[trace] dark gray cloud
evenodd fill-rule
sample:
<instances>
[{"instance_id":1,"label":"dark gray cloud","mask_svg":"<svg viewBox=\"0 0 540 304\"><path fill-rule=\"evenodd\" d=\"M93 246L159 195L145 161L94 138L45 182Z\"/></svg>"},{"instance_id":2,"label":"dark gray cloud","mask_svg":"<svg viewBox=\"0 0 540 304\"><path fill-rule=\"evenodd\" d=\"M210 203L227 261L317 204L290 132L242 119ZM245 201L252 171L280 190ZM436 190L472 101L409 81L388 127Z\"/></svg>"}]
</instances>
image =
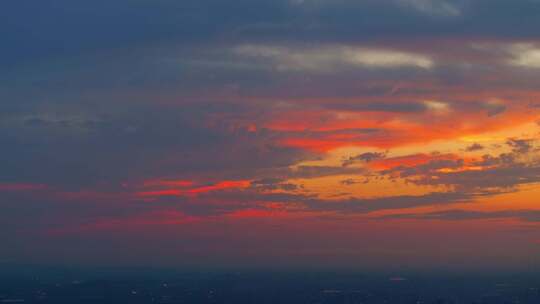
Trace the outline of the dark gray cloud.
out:
<instances>
[{"instance_id":1,"label":"dark gray cloud","mask_svg":"<svg viewBox=\"0 0 540 304\"><path fill-rule=\"evenodd\" d=\"M462 159L436 159L418 165L408 166L400 166L379 172L383 175L387 175L393 178L400 177L416 185L449 186L465 193L472 193L489 189L504 192L510 191L520 185L536 183L540 181L540 165L537 161L533 161L526 156L534 148L534 141L530 139L508 139L506 144L512 148L511 153L502 153L496 156L485 154L481 159L467 163ZM478 167L474 170L468 169L467 166Z\"/></svg>"},{"instance_id":2,"label":"dark gray cloud","mask_svg":"<svg viewBox=\"0 0 540 304\"><path fill-rule=\"evenodd\" d=\"M520 139L512 138L507 140L507 145L513 148L514 153L527 153L531 151L533 142L531 139Z\"/></svg>"},{"instance_id":3,"label":"dark gray cloud","mask_svg":"<svg viewBox=\"0 0 540 304\"><path fill-rule=\"evenodd\" d=\"M441 193L436 192L418 196L396 196L368 199L358 199L352 198L348 200L328 201L321 201L312 200L305 202L309 210L326 211L333 211L344 214L355 213L366 213L383 210L404 209L424 206L443 205L461 202L468 202L472 201L474 196L466 193L451 192Z\"/></svg>"},{"instance_id":4,"label":"dark gray cloud","mask_svg":"<svg viewBox=\"0 0 540 304\"><path fill-rule=\"evenodd\" d=\"M255 180L251 182L251 186L260 191L271 191L276 190L293 191L298 190L299 186L295 184L287 183L282 179L276 178L265 178L263 179Z\"/></svg>"},{"instance_id":5,"label":"dark gray cloud","mask_svg":"<svg viewBox=\"0 0 540 304\"><path fill-rule=\"evenodd\" d=\"M250 210L277 211L266 204L276 202L282 205L283 210L290 212L315 212L328 211L343 215L354 213L363 214L383 210L405 209L423 206L440 205L471 201L475 198L469 194L457 193L434 193L418 196L396 196L367 199L356 198L340 199L320 199L317 194L307 193L300 188L288 189L289 185L276 180L264 180L254 181L251 187L244 189L216 190L195 196L157 196L150 202L134 196L127 188L125 192L100 192L92 190L65 192L61 189L49 188L28 192L0 192L0 206L4 211L0 217L12 233L19 235L73 227L82 227L102 222L128 220L133 218L144 217L150 220L157 214L163 214L174 212L188 216L202 217L206 218L232 214L237 211ZM267 192L285 187L288 193ZM294 194L293 190L300 190Z\"/></svg>"},{"instance_id":6,"label":"dark gray cloud","mask_svg":"<svg viewBox=\"0 0 540 304\"><path fill-rule=\"evenodd\" d=\"M372 111L403 113L419 113L426 111L428 108L424 103L420 102L378 102L370 103L361 102L357 103L351 103L347 104L333 103L327 106L328 108L340 110L351 111L369 112Z\"/></svg>"},{"instance_id":7,"label":"dark gray cloud","mask_svg":"<svg viewBox=\"0 0 540 304\"><path fill-rule=\"evenodd\" d=\"M113 107L102 114L89 113L82 117L65 115L61 117L43 118L39 116L14 116L0 124L0 143L3 148L3 155L10 160L0 174L0 180L15 182L50 183L58 185L86 186L102 184L117 185L134 177L141 179L159 177L191 176L213 171L216 177L230 175L249 175L256 170L291 165L306 153L298 150L276 146L273 139L263 134L254 134L241 130L230 129L225 126L220 128L210 128L200 123L214 113L226 116L226 111L234 111L234 106L227 110L219 108L212 109L212 105L194 104L181 107L172 106L165 110L161 107L132 103L127 110Z\"/></svg>"},{"instance_id":8,"label":"dark gray cloud","mask_svg":"<svg viewBox=\"0 0 540 304\"><path fill-rule=\"evenodd\" d=\"M190 215L203 216L211 216L222 215L245 209L270 210L266 203L280 203L283 209L289 212L317 212L326 211L344 215L353 213L362 214L384 210L398 210L426 206L449 205L456 203L465 203L474 201L477 197L493 195L494 193L487 192L474 194L453 192L435 192L417 196L411 195L404 195L373 198L358 198L354 197L331 199L321 198L319 194L306 191L301 187L295 187L285 192L268 192L275 190L284 190L280 187L289 185L276 181L256 181L247 189L235 189L219 190L200 194L196 197L159 196L151 203L156 208L172 208ZM341 193L340 197L347 197L347 193Z\"/></svg>"},{"instance_id":9,"label":"dark gray cloud","mask_svg":"<svg viewBox=\"0 0 540 304\"><path fill-rule=\"evenodd\" d=\"M362 183L366 183L369 181L366 179L363 181L359 181L361 180L349 178L341 181L339 182L343 185L347 185L348 186L357 184Z\"/></svg>"},{"instance_id":10,"label":"dark gray cloud","mask_svg":"<svg viewBox=\"0 0 540 304\"><path fill-rule=\"evenodd\" d=\"M330 166L298 166L296 169L291 171L288 175L289 178L315 178L329 176L338 175L357 174L361 174L365 172L363 169L353 168L345 168L337 166L336 167Z\"/></svg>"},{"instance_id":11,"label":"dark gray cloud","mask_svg":"<svg viewBox=\"0 0 540 304\"><path fill-rule=\"evenodd\" d=\"M466 147L465 151L468 152L474 152L483 150L485 147L483 145L476 143L475 143L471 145L467 147Z\"/></svg>"},{"instance_id":12,"label":"dark gray cloud","mask_svg":"<svg viewBox=\"0 0 540 304\"><path fill-rule=\"evenodd\" d=\"M540 222L540 211L536 210L514 210L490 212L461 210L447 210L449 211L444 211L419 214L400 214L383 216L381 219L413 219L436 220L446 220L450 221L469 220L479 220L502 219L514 218L529 222Z\"/></svg>"},{"instance_id":13,"label":"dark gray cloud","mask_svg":"<svg viewBox=\"0 0 540 304\"><path fill-rule=\"evenodd\" d=\"M487 107L487 112L490 117L498 115L506 111L507 109L508 108L504 105L491 105L489 104L485 107Z\"/></svg>"},{"instance_id":14,"label":"dark gray cloud","mask_svg":"<svg viewBox=\"0 0 540 304\"><path fill-rule=\"evenodd\" d=\"M385 158L386 157L386 153L380 152L367 152L354 156L350 157L342 162L342 166L346 167L351 165L357 162L361 162L368 163L376 160L380 160Z\"/></svg>"}]
</instances>

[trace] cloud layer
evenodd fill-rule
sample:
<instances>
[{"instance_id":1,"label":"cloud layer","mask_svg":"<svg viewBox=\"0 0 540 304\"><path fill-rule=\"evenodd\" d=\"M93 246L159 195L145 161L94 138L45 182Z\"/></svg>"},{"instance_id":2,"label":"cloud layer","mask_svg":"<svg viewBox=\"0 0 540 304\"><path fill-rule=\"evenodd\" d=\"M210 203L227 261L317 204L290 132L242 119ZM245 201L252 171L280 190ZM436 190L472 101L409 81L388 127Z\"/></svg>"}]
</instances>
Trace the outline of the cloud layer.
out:
<instances>
[{"instance_id":1,"label":"cloud layer","mask_svg":"<svg viewBox=\"0 0 540 304\"><path fill-rule=\"evenodd\" d=\"M482 260L484 251L508 244L483 266L520 266L503 264L507 256L520 260L537 254L538 192L540 182L539 111L540 47L536 32L540 25L540 3L535 0L506 1L500 0L404 0L386 1L266 0L100 1L60 0L56 1L19 1L7 4L0 16L0 33L4 39L0 62L0 146L3 159L0 174L0 222L4 223L0 238L9 248L0 258L54 263L62 251L72 252L73 263L114 263L131 254L131 263L144 263L145 254L137 255L137 235L159 248L166 265L201 262L258 264L283 256L290 265L304 260L314 265L330 255L338 260L382 267L412 260L412 267L441 264L432 248L445 234L456 237L447 245L448 259L458 261ZM83 241L96 245L92 256L76 249ZM409 256L405 236L420 249ZM455 227L455 220L468 227L468 232ZM501 235L488 243L484 235ZM367 243L373 244L373 250L364 250Z\"/></svg>"}]
</instances>

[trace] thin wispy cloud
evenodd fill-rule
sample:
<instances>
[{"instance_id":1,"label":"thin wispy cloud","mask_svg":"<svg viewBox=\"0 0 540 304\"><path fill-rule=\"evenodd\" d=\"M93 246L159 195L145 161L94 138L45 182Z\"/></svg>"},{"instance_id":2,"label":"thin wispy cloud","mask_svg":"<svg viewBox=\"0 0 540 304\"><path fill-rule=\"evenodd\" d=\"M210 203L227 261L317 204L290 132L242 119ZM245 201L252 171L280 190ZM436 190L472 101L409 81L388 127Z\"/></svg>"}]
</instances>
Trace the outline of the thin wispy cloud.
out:
<instances>
[{"instance_id":1,"label":"thin wispy cloud","mask_svg":"<svg viewBox=\"0 0 540 304\"><path fill-rule=\"evenodd\" d=\"M435 64L432 59L425 55L382 49L358 48L342 46L322 46L314 48L307 47L301 48L292 48L277 46L251 45L238 46L234 51L236 54L265 59L269 60L273 67L279 70L303 70L319 72L334 72L345 67L352 68L380 68L384 69L410 67L414 68L427 69L433 68Z\"/></svg>"}]
</instances>

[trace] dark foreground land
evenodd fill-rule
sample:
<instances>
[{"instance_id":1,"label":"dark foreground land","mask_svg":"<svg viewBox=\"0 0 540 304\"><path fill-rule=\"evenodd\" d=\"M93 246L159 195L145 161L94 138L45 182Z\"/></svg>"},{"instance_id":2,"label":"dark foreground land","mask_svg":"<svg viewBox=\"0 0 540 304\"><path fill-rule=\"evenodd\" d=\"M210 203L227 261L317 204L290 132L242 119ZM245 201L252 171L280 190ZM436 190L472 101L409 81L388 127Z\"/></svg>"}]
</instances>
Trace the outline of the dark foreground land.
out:
<instances>
[{"instance_id":1,"label":"dark foreground land","mask_svg":"<svg viewBox=\"0 0 540 304\"><path fill-rule=\"evenodd\" d=\"M442 275L426 274L422 275L314 272L279 273L259 272L236 272L144 273L135 271L114 273L98 272L90 274L33 272L29 271L0 274L0 303L68 303L72 304L85 303L257 303L360 303L368 304L383 303L393 304L468 303L501 303L540 304L540 275L529 274L467 275Z\"/></svg>"}]
</instances>

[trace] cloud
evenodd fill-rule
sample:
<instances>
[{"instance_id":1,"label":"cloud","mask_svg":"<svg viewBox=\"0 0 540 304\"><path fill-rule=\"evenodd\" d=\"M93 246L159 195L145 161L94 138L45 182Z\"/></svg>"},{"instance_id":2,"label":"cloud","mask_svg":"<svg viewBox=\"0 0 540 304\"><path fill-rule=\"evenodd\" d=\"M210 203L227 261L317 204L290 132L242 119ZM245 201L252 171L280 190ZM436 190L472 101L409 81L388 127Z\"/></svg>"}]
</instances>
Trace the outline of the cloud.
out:
<instances>
[{"instance_id":1,"label":"cloud","mask_svg":"<svg viewBox=\"0 0 540 304\"><path fill-rule=\"evenodd\" d=\"M460 16L462 13L460 8L456 5L450 1L442 0L398 0L398 3L405 6L410 7L422 13L434 16L440 16L453 17Z\"/></svg>"},{"instance_id":2,"label":"cloud","mask_svg":"<svg viewBox=\"0 0 540 304\"><path fill-rule=\"evenodd\" d=\"M477 143L473 143L473 144L465 148L465 151L468 152L474 152L483 150L485 147L482 145Z\"/></svg>"},{"instance_id":3,"label":"cloud","mask_svg":"<svg viewBox=\"0 0 540 304\"><path fill-rule=\"evenodd\" d=\"M5 156L14 160L5 166L0 174L0 180L23 180L29 183L45 183L58 186L79 188L83 186L108 184L108 187L118 187L121 183L131 179L179 178L201 174L206 171L228 175L249 175L260 169L293 165L298 159L307 157L307 153L296 149L278 146L272 134L252 133L225 125L222 119L219 126L210 126L210 117L214 115L228 115L235 107L215 107L210 104L194 103L181 106L164 106L160 104L132 102L129 108L123 108L120 101L112 102L107 98L96 108L106 109L105 114L88 110L87 117L99 116L85 132L79 132L83 120L68 119L69 124L59 124L57 119L39 120L40 125L27 125L27 118L35 115L20 115L19 123L0 124L0 138ZM69 106L49 104L50 107L58 107L69 113ZM238 176L221 176L225 179L238 179ZM74 116L65 113L66 119ZM102 108L103 104L108 104L107 108ZM12 120L18 117L14 114Z\"/></svg>"},{"instance_id":4,"label":"cloud","mask_svg":"<svg viewBox=\"0 0 540 304\"><path fill-rule=\"evenodd\" d=\"M0 146L4 160L0 172L0 221L8 227L0 231L1 241L33 243L38 233L64 227L98 227L102 236L120 240L111 231L163 223L178 224L202 219L200 230L172 229L168 238L148 229L146 237L169 243L201 244L202 229L209 235L231 233L217 222L223 219L232 222L254 216L259 220L237 236L240 243L245 232L259 237L263 217L274 212L309 216L312 223L324 215L366 214L376 211L471 202L478 198L518 190L520 185L540 182L536 142L518 137L502 141L504 153L496 154L485 141L467 147L466 152L486 151L483 158L472 159L477 153L462 155L454 140L522 125L538 118L528 105L538 95L538 44L521 42L537 38L540 25L537 1L515 0L510 6L506 0L450 1L406 0L384 1L324 0L224 0L140 1L130 6L123 0L96 1L58 0L35 2L31 10L24 1L12 1L5 5L0 28L3 40L0 76ZM362 188L400 179L406 191L442 191L384 197L360 197ZM370 152L333 155L352 146L383 150L396 147L397 153ZM321 177L332 181L321 194L307 185ZM429 154L416 146L442 143L443 154ZM483 214L450 214L437 216L481 218ZM339 243L338 230L324 229L328 233ZM71 245L56 243L59 252ZM25 252L40 252L34 244ZM284 234L268 233L281 241ZM77 235L81 243L88 240Z\"/></svg>"},{"instance_id":5,"label":"cloud","mask_svg":"<svg viewBox=\"0 0 540 304\"><path fill-rule=\"evenodd\" d=\"M259 191L272 191L276 190L291 191L295 191L299 189L299 186L295 184L285 182L285 181L279 178L265 178L263 179L255 180L251 182L252 187L253 187Z\"/></svg>"},{"instance_id":6,"label":"cloud","mask_svg":"<svg viewBox=\"0 0 540 304\"><path fill-rule=\"evenodd\" d=\"M507 140L506 144L512 148L514 153L518 153L521 154L530 152L533 147L532 145L533 141L530 139L521 139L511 138Z\"/></svg>"},{"instance_id":7,"label":"cloud","mask_svg":"<svg viewBox=\"0 0 540 304\"><path fill-rule=\"evenodd\" d=\"M450 110L450 106L448 102L446 102L435 100L427 100L423 102L426 108L432 111L437 114L445 114L449 112Z\"/></svg>"},{"instance_id":8,"label":"cloud","mask_svg":"<svg viewBox=\"0 0 540 304\"><path fill-rule=\"evenodd\" d=\"M33 191L44 190L48 187L47 186L43 184L34 184L14 183L0 183L0 192L28 192Z\"/></svg>"},{"instance_id":9,"label":"cloud","mask_svg":"<svg viewBox=\"0 0 540 304\"><path fill-rule=\"evenodd\" d=\"M362 162L367 163L371 162L375 160L380 160L385 158L386 157L386 153L380 152L367 152L354 156L350 157L344 161L342 162L342 166L346 167L351 165L357 162Z\"/></svg>"},{"instance_id":10,"label":"cloud","mask_svg":"<svg viewBox=\"0 0 540 304\"><path fill-rule=\"evenodd\" d=\"M454 192L436 192L423 195L407 195L370 198L359 198L353 197L346 199L322 199L315 193L308 194L301 192L267 192L276 189L257 186L242 190L234 189L222 191L202 193L200 196L188 198L165 196L153 201L154 206L164 205L169 208L173 206L178 210L186 214L200 216L208 216L223 215L245 209L255 209L264 210L273 209L268 204L278 203L281 210L293 213L301 213L306 212L316 214L331 212L338 214L366 214L377 211L409 209L423 206L448 205L455 203L465 203L473 201L477 195Z\"/></svg>"},{"instance_id":11,"label":"cloud","mask_svg":"<svg viewBox=\"0 0 540 304\"><path fill-rule=\"evenodd\" d=\"M348 186L357 184L362 183L367 183L368 181L367 179L363 181L356 179L348 178L350 179L347 179L340 181L340 184Z\"/></svg>"},{"instance_id":12,"label":"cloud","mask_svg":"<svg viewBox=\"0 0 540 304\"><path fill-rule=\"evenodd\" d=\"M458 210L449 210L445 211L441 211L428 213L408 214L399 214L382 216L381 219L411 219L434 220L460 221L463 220L480 220L503 219L508 219L515 218L523 221L532 222L540 222L540 210L518 210L496 211L492 212L480 211Z\"/></svg>"},{"instance_id":13,"label":"cloud","mask_svg":"<svg viewBox=\"0 0 540 304\"><path fill-rule=\"evenodd\" d=\"M508 48L512 58L507 62L511 65L527 68L540 68L540 48L532 44L523 43L521 44L514 44Z\"/></svg>"},{"instance_id":14,"label":"cloud","mask_svg":"<svg viewBox=\"0 0 540 304\"><path fill-rule=\"evenodd\" d=\"M341 46L323 46L315 48L294 48L282 46L256 45L243 45L235 48L233 52L239 55L270 60L274 67L280 70L301 70L319 72L334 72L338 69L355 67L360 68L396 68L411 67L425 69L429 69L433 68L435 64L432 59L424 55L391 50L364 48Z\"/></svg>"},{"instance_id":15,"label":"cloud","mask_svg":"<svg viewBox=\"0 0 540 304\"><path fill-rule=\"evenodd\" d=\"M491 103L487 103L485 106L487 109L488 116L491 117L498 115L506 111L507 110L507 106L503 104Z\"/></svg>"},{"instance_id":16,"label":"cloud","mask_svg":"<svg viewBox=\"0 0 540 304\"><path fill-rule=\"evenodd\" d=\"M519 185L531 184L540 182L540 163L531 160L525 155L532 150L531 142L527 140L508 139L507 144L513 149L511 153L502 153L496 156L485 154L480 160L448 159L436 159L423 163L410 166L397 166L380 172L380 174L389 176L393 178L399 177L417 185L448 186L464 193L471 193L492 192L492 194L503 193L514 190Z\"/></svg>"},{"instance_id":17,"label":"cloud","mask_svg":"<svg viewBox=\"0 0 540 304\"><path fill-rule=\"evenodd\" d=\"M352 198L348 200L327 201L321 200L308 200L305 204L309 210L322 211L332 211L343 214L358 213L367 213L384 210L393 210L413 208L423 206L442 205L468 202L472 200L474 196L468 194L456 192L436 192L423 195L415 196L406 196L408 195L365 199L357 198Z\"/></svg>"},{"instance_id":18,"label":"cloud","mask_svg":"<svg viewBox=\"0 0 540 304\"><path fill-rule=\"evenodd\" d=\"M290 178L315 178L329 176L338 175L355 174L359 174L364 172L364 170L360 168L345 168L341 166L309 166L301 165L303 166L298 166L289 171L287 175L289 179Z\"/></svg>"},{"instance_id":19,"label":"cloud","mask_svg":"<svg viewBox=\"0 0 540 304\"><path fill-rule=\"evenodd\" d=\"M361 102L341 103L337 102L325 105L328 108L332 109L349 111L370 112L370 111L377 112L405 113L421 113L425 111L429 108L425 103L419 102L387 102L382 101L378 102L369 102L371 103Z\"/></svg>"},{"instance_id":20,"label":"cloud","mask_svg":"<svg viewBox=\"0 0 540 304\"><path fill-rule=\"evenodd\" d=\"M165 187L164 189L152 190L148 191L148 190L136 193L136 196L152 198L164 196L166 197L183 196L195 196L206 193L210 192L219 191L226 191L232 189L239 189L246 188L250 185L250 181L244 180L236 180L232 181L222 181L215 183L207 185L192 185L185 187L184 186L178 187Z\"/></svg>"}]
</instances>

